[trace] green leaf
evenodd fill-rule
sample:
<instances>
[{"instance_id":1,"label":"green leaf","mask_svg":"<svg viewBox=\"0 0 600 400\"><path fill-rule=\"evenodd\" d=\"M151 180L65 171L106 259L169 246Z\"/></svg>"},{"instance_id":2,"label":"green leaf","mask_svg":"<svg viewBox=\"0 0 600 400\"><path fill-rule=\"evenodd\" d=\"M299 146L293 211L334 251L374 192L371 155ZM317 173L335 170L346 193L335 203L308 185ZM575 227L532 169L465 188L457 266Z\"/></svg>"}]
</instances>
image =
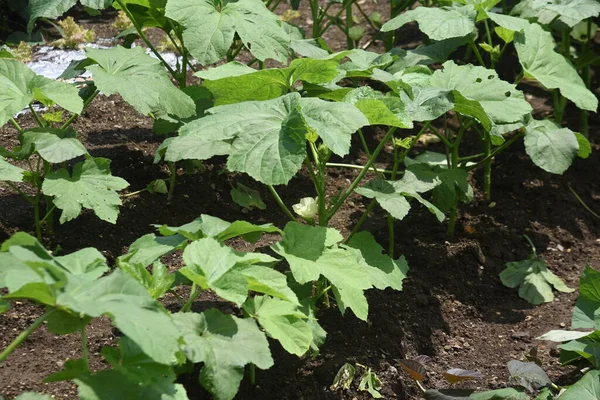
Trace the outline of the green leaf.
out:
<instances>
[{"instance_id":1,"label":"green leaf","mask_svg":"<svg viewBox=\"0 0 600 400\"><path fill-rule=\"evenodd\" d=\"M86 56L95 61L98 65L87 66L86 69L92 73L95 84L101 92L107 96L116 93L120 95L139 112L145 115L151 114L158 118L170 115L185 118L194 115L196 109L194 101L182 91L176 88L170 80L168 74L159 60L146 54L142 47L136 47L129 49L119 46L109 49L100 49L86 48Z\"/></svg>"},{"instance_id":2,"label":"green leaf","mask_svg":"<svg viewBox=\"0 0 600 400\"><path fill-rule=\"evenodd\" d=\"M421 88L417 87L413 87L413 95L412 99L408 94L401 92L400 97L404 105L404 110L409 119L416 121L431 121L443 115L454 107L453 98L452 93L447 90L431 87L427 87Z\"/></svg>"},{"instance_id":3,"label":"green leaf","mask_svg":"<svg viewBox=\"0 0 600 400\"><path fill-rule=\"evenodd\" d=\"M389 109L387 105L382 100L376 99L362 99L357 101L354 105L367 117L369 125L379 125L392 126L404 129L408 129L412 127L412 121L408 120L408 118L401 118Z\"/></svg>"},{"instance_id":4,"label":"green leaf","mask_svg":"<svg viewBox=\"0 0 600 400\"><path fill-rule=\"evenodd\" d=\"M504 389L499 389L476 393L471 394L468 398L471 400L530 400L529 396L525 393L513 388L502 388Z\"/></svg>"},{"instance_id":5,"label":"green leaf","mask_svg":"<svg viewBox=\"0 0 600 400\"><path fill-rule=\"evenodd\" d=\"M496 123L511 123L520 121L533 110L530 105L524 98L524 94L513 85L500 79L495 71L478 66L468 65L459 66L452 61L448 61L443 64L444 69L435 71L429 82L430 86L457 91L467 99L478 102L492 121ZM485 121L480 121L485 125ZM472 114L466 113L470 115L477 116Z\"/></svg>"},{"instance_id":6,"label":"green leaf","mask_svg":"<svg viewBox=\"0 0 600 400\"><path fill-rule=\"evenodd\" d=\"M88 317L83 317L61 310L57 310L49 315L46 321L48 331L57 335L62 335L77 332L86 327L92 319Z\"/></svg>"},{"instance_id":7,"label":"green leaf","mask_svg":"<svg viewBox=\"0 0 600 400\"><path fill-rule=\"evenodd\" d=\"M232 113L227 113L230 109L214 114L223 120L222 128L238 131L239 135L233 142L227 166L230 171L244 172L260 182L269 185L287 184L300 168L306 155L305 136L308 131L301 115L297 110L300 98L298 94L293 93L274 100L262 102L248 102L240 104L236 111L234 120Z\"/></svg>"},{"instance_id":8,"label":"green leaf","mask_svg":"<svg viewBox=\"0 0 600 400\"><path fill-rule=\"evenodd\" d=\"M325 145L334 153L340 156L343 156L349 153L352 134L362 127L369 124L367 118L357 108L350 104L325 101L317 98L304 98L300 100L300 111L303 118L307 125L319 135Z\"/></svg>"},{"instance_id":9,"label":"green leaf","mask_svg":"<svg viewBox=\"0 0 600 400\"><path fill-rule=\"evenodd\" d=\"M11 306L11 303L5 300L1 299L0 300L0 314L4 313L9 310L10 310Z\"/></svg>"},{"instance_id":10,"label":"green leaf","mask_svg":"<svg viewBox=\"0 0 600 400\"><path fill-rule=\"evenodd\" d=\"M149 294L146 289L134 279L121 270L117 269L110 275L82 285L69 285L66 292L58 297L58 303L75 311L93 317L106 315L110 317L114 325L139 346L142 351L158 363L167 364L174 363L179 347L180 334L173 324L171 317Z\"/></svg>"},{"instance_id":11,"label":"green leaf","mask_svg":"<svg viewBox=\"0 0 600 400\"><path fill-rule=\"evenodd\" d=\"M563 56L554 51L555 44L551 34L547 32L538 24L530 24L523 31L515 34L514 44L518 54L520 62L526 75L531 76L542 84L546 89L558 89L563 96L572 101L581 109L595 112L598 106L598 98L587 88L575 69Z\"/></svg>"},{"instance_id":12,"label":"green leaf","mask_svg":"<svg viewBox=\"0 0 600 400\"><path fill-rule=\"evenodd\" d=\"M349 363L345 363L338 371L330 388L331 390L336 391L340 389L349 390L352 383L356 373L356 368Z\"/></svg>"},{"instance_id":13,"label":"green leaf","mask_svg":"<svg viewBox=\"0 0 600 400\"><path fill-rule=\"evenodd\" d=\"M348 246L359 250L362 256L364 265L367 269L371 283L376 288L382 290L389 287L395 290L402 290L402 284L407 275L409 268L404 255L395 260L383 253L383 247L377 243L372 234L366 231L362 231L354 235L348 243Z\"/></svg>"},{"instance_id":14,"label":"green leaf","mask_svg":"<svg viewBox=\"0 0 600 400\"><path fill-rule=\"evenodd\" d=\"M543 369L533 362L523 362L516 360L512 360L506 364L510 374L510 383L521 386L532 392L543 387L552 385L552 383Z\"/></svg>"},{"instance_id":15,"label":"green leaf","mask_svg":"<svg viewBox=\"0 0 600 400\"><path fill-rule=\"evenodd\" d=\"M227 70L231 73L236 72L234 76L223 77L216 80L205 80L202 86L210 90L215 99L215 106L239 103L246 101L259 101L275 99L289 92L289 88L292 83L291 80L292 71L288 68L280 69L266 69L257 71L251 68L242 75L240 70L236 67L234 71ZM206 75L204 72L200 75ZM210 77L215 74L209 74ZM223 68L223 66L217 68Z\"/></svg>"},{"instance_id":16,"label":"green leaf","mask_svg":"<svg viewBox=\"0 0 600 400\"><path fill-rule=\"evenodd\" d=\"M531 23L526 19L508 15L495 13L487 11L486 14L495 24L511 32L503 32L503 40L506 42L511 42L514 37L514 32L521 31L528 27ZM499 36L502 37L499 32Z\"/></svg>"},{"instance_id":17,"label":"green leaf","mask_svg":"<svg viewBox=\"0 0 600 400\"><path fill-rule=\"evenodd\" d=\"M200 314L190 313L182 313L174 314L173 318L185 341L185 352L188 358L195 363L203 362L204 365L200 371L200 382L204 388L208 390L216 400L230 400L234 398L244 374L244 365L251 363L262 369L269 369L273 363L266 337L258 328L252 319L240 319L230 315L224 314L215 309L210 309Z\"/></svg>"},{"instance_id":18,"label":"green leaf","mask_svg":"<svg viewBox=\"0 0 600 400\"><path fill-rule=\"evenodd\" d=\"M361 376L359 386L359 390L364 391L368 391L370 395L374 398L384 398L379 392L383 387L381 382L375 373L372 372L370 368Z\"/></svg>"},{"instance_id":19,"label":"green leaf","mask_svg":"<svg viewBox=\"0 0 600 400\"><path fill-rule=\"evenodd\" d=\"M526 127L526 134L524 139L525 149L534 164L548 172L560 175L569 168L573 161L577 157L579 150L579 144L576 136L569 128L562 128L549 120L532 120Z\"/></svg>"},{"instance_id":20,"label":"green leaf","mask_svg":"<svg viewBox=\"0 0 600 400\"><path fill-rule=\"evenodd\" d=\"M579 133L575 132L574 133L578 143L579 147L577 155L579 158L586 159L591 155L592 151L591 143L589 141L586 137Z\"/></svg>"},{"instance_id":21,"label":"green leaf","mask_svg":"<svg viewBox=\"0 0 600 400\"><path fill-rule=\"evenodd\" d=\"M166 266L159 261L154 262L152 269L152 274L147 270L144 264L126 262L128 257L124 257L119 257L117 263L118 267L137 280L140 284L146 288L151 296L155 299L162 297L172 287L175 280L175 274L169 274L166 268Z\"/></svg>"},{"instance_id":22,"label":"green leaf","mask_svg":"<svg viewBox=\"0 0 600 400\"><path fill-rule=\"evenodd\" d=\"M501 282L506 286L512 288L519 287L519 296L532 304L537 305L546 302L550 302L554 300L554 296L552 292L552 286L556 290L568 293L575 290L566 286L563 281L551 272L547 267L545 261L534 256L528 258L530 259L514 262L505 263L506 269L500 273Z\"/></svg>"},{"instance_id":23,"label":"green leaf","mask_svg":"<svg viewBox=\"0 0 600 400\"><path fill-rule=\"evenodd\" d=\"M441 165L419 163L418 160L422 155L416 158L417 163L407 161L408 169L421 180L439 180L441 183L432 190L432 203L444 213L450 211L457 199L467 203L471 201L473 197L473 190L468 181L468 175L466 170L462 168L447 168L447 164L445 155L438 153L443 159L443 164Z\"/></svg>"},{"instance_id":24,"label":"green leaf","mask_svg":"<svg viewBox=\"0 0 600 400\"><path fill-rule=\"evenodd\" d=\"M94 375L79 377L73 381L78 385L78 392L79 398L89 400L189 400L183 385L170 382L164 378L160 381L155 383L156 386L160 385L160 387L143 386L132 380L124 373L111 369L100 372Z\"/></svg>"},{"instance_id":25,"label":"green leaf","mask_svg":"<svg viewBox=\"0 0 600 400\"><path fill-rule=\"evenodd\" d=\"M56 81L37 75L26 66L17 60L5 58L0 58L0 92L3 94L0 97L0 126L5 124L14 115L19 112L31 102L35 100L41 101L45 103L55 103L75 114L81 113L83 106L83 100L79 97L77 88L67 83Z\"/></svg>"},{"instance_id":26,"label":"green leaf","mask_svg":"<svg viewBox=\"0 0 600 400\"><path fill-rule=\"evenodd\" d=\"M449 57L451 53L459 47L469 42L469 37L458 37L437 41L427 45L422 45L412 50L405 50L397 48L392 50L392 54L400 57L390 66L385 71L395 74L413 66L420 65L427 65L445 62Z\"/></svg>"},{"instance_id":27,"label":"green leaf","mask_svg":"<svg viewBox=\"0 0 600 400\"><path fill-rule=\"evenodd\" d=\"M467 5L468 6L436 7L427 7L421 6L403 13L385 23L381 29L384 32L396 30L405 24L412 21L417 21L419 25L420 30L433 40L442 40L451 38L462 37L471 34L475 31L475 20L477 13L473 6Z\"/></svg>"},{"instance_id":28,"label":"green leaf","mask_svg":"<svg viewBox=\"0 0 600 400\"><path fill-rule=\"evenodd\" d=\"M80 214L82 208L92 209L99 218L111 223L116 223L118 212L118 206L123 204L116 191L127 188L128 184L124 179L110 175L110 160L102 158L90 158L82 162L77 163L73 168L72 176L64 167L49 174L44 180L42 188L45 195L54 196L54 203L58 209L62 210L60 221L62 223L72 220Z\"/></svg>"},{"instance_id":29,"label":"green leaf","mask_svg":"<svg viewBox=\"0 0 600 400\"><path fill-rule=\"evenodd\" d=\"M259 192L238 182L235 187L231 189L231 196L233 201L240 206L244 208L251 209L255 207L261 210L265 210L267 205L263 202Z\"/></svg>"},{"instance_id":30,"label":"green leaf","mask_svg":"<svg viewBox=\"0 0 600 400\"><path fill-rule=\"evenodd\" d=\"M65 130L52 128L36 128L22 132L22 148L26 149L30 148L35 150L43 159L51 163L55 164L70 160L82 155L87 154L85 147L77 138L77 134L74 130L70 129Z\"/></svg>"},{"instance_id":31,"label":"green leaf","mask_svg":"<svg viewBox=\"0 0 600 400\"><path fill-rule=\"evenodd\" d=\"M278 340L286 351L297 356L301 356L308 351L312 342L312 328L306 323L304 314L298 310L296 305L283 300L266 296L256 296L247 301L244 305L244 310L251 316L257 320L260 325L264 328L268 335Z\"/></svg>"},{"instance_id":32,"label":"green leaf","mask_svg":"<svg viewBox=\"0 0 600 400\"><path fill-rule=\"evenodd\" d=\"M408 213L411 207L406 197L413 198L425 206L442 222L445 218L444 214L435 206L420 196L420 193L429 191L441 184L440 180L436 178L425 180L421 180L412 172L407 170L401 180L395 181L384 181L377 178L369 182L362 187L356 189L356 192L368 198L375 198L382 208L388 212L393 217L400 220L404 218Z\"/></svg>"},{"instance_id":33,"label":"green leaf","mask_svg":"<svg viewBox=\"0 0 600 400\"><path fill-rule=\"evenodd\" d=\"M240 268L240 272L246 277L248 284L248 290L265 294L285 300L291 303L299 305L299 302L296 295L293 290L290 289L287 283L287 277L280 272L270 267L259 265L245 265Z\"/></svg>"},{"instance_id":34,"label":"green leaf","mask_svg":"<svg viewBox=\"0 0 600 400\"><path fill-rule=\"evenodd\" d=\"M241 274L239 270L234 268L239 261L238 256L232 249L212 238L205 238L195 241L186 247L183 254L183 259L186 266L178 271L203 289L211 289L219 296L240 306L244 303L248 295L248 284L246 278Z\"/></svg>"},{"instance_id":35,"label":"green leaf","mask_svg":"<svg viewBox=\"0 0 600 400\"><path fill-rule=\"evenodd\" d=\"M183 33L183 39L189 52L203 65L214 63L226 55L233 41L235 32L239 35L243 44L259 60L270 58L285 63L289 52L290 38L281 26L277 17L259 0L241 0L236 2L216 3L210 0L171 0L167 3L165 15L183 25L185 29Z\"/></svg>"},{"instance_id":36,"label":"green leaf","mask_svg":"<svg viewBox=\"0 0 600 400\"><path fill-rule=\"evenodd\" d=\"M561 396L561 400L594 400L600 398L600 370L593 370L588 372L578 381L567 389Z\"/></svg>"},{"instance_id":37,"label":"green leaf","mask_svg":"<svg viewBox=\"0 0 600 400\"><path fill-rule=\"evenodd\" d=\"M130 246L126 254L118 258L117 263L126 262L132 264L139 264L144 268L151 264L163 256L169 254L178 249L181 249L187 242L187 238L182 235L175 235L164 237L158 237L153 234L147 234L134 241Z\"/></svg>"},{"instance_id":38,"label":"green leaf","mask_svg":"<svg viewBox=\"0 0 600 400\"><path fill-rule=\"evenodd\" d=\"M598 331L588 332L588 336L580 339L573 340L558 346L561 349L560 360L562 364L570 364L582 358L586 359L586 360L597 369L600 365L600 343L598 343Z\"/></svg>"},{"instance_id":39,"label":"green leaf","mask_svg":"<svg viewBox=\"0 0 600 400\"><path fill-rule=\"evenodd\" d=\"M0 181L4 181L19 182L23 181L25 172L25 170L11 164L2 157L0 155Z\"/></svg>"},{"instance_id":40,"label":"green leaf","mask_svg":"<svg viewBox=\"0 0 600 400\"><path fill-rule=\"evenodd\" d=\"M551 0L540 2L541 1L526 0L518 4L511 12L524 18L536 18L540 24L550 24L556 20L560 21L572 28L579 23L589 18L598 16L600 12L600 4L594 0Z\"/></svg>"},{"instance_id":41,"label":"green leaf","mask_svg":"<svg viewBox=\"0 0 600 400\"><path fill-rule=\"evenodd\" d=\"M331 282L341 312L344 313L346 308L350 308L359 319L366 320L368 313L368 304L363 292L372 286L370 282L368 271L362 264L362 257L359 252L353 249L346 249L336 245L342 238L337 230L305 225L294 222L289 222L284 229L283 240L272 246L273 250L287 260L295 280L301 284L311 281L316 281L322 275Z\"/></svg>"},{"instance_id":42,"label":"green leaf","mask_svg":"<svg viewBox=\"0 0 600 400\"><path fill-rule=\"evenodd\" d=\"M535 340L544 340L558 342L562 342L579 339L589 335L591 332L570 331L564 330L551 330L543 335L535 338Z\"/></svg>"},{"instance_id":43,"label":"green leaf","mask_svg":"<svg viewBox=\"0 0 600 400\"><path fill-rule=\"evenodd\" d=\"M600 273L587 265L581 275L579 285L579 296L574 309L572 319L572 328L589 328L600 329L600 297Z\"/></svg>"}]
</instances>

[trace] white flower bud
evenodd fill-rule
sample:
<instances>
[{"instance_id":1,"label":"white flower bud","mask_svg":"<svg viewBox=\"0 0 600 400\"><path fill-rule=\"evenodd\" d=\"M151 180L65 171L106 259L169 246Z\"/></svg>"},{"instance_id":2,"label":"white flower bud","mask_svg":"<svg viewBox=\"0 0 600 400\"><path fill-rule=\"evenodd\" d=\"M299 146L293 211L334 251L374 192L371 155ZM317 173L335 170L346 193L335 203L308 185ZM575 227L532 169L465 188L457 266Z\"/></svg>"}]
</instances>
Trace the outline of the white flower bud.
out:
<instances>
[{"instance_id":1,"label":"white flower bud","mask_svg":"<svg viewBox=\"0 0 600 400\"><path fill-rule=\"evenodd\" d=\"M302 198L298 204L294 204L292 207L295 213L304 218L309 219L313 219L316 214L317 214L318 210L318 204L316 198L308 197L304 197L306 198Z\"/></svg>"}]
</instances>

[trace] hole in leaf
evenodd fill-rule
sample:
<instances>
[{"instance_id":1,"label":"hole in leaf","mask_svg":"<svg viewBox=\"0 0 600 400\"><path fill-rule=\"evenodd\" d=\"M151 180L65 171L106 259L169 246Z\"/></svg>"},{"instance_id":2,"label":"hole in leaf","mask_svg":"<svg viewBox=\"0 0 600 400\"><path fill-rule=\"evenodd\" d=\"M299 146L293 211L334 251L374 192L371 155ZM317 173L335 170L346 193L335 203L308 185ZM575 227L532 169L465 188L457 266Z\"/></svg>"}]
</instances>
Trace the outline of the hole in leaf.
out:
<instances>
[{"instance_id":1,"label":"hole in leaf","mask_svg":"<svg viewBox=\"0 0 600 400\"><path fill-rule=\"evenodd\" d=\"M510 91L506 91L508 92L505 92L505 96L508 97L512 96L511 95Z\"/></svg>"},{"instance_id":2,"label":"hole in leaf","mask_svg":"<svg viewBox=\"0 0 600 400\"><path fill-rule=\"evenodd\" d=\"M494 75L489 75L488 78L488 80L494 79Z\"/></svg>"},{"instance_id":3,"label":"hole in leaf","mask_svg":"<svg viewBox=\"0 0 600 400\"><path fill-rule=\"evenodd\" d=\"M478 83L482 82L482 79L481 78L477 78L476 81Z\"/></svg>"}]
</instances>

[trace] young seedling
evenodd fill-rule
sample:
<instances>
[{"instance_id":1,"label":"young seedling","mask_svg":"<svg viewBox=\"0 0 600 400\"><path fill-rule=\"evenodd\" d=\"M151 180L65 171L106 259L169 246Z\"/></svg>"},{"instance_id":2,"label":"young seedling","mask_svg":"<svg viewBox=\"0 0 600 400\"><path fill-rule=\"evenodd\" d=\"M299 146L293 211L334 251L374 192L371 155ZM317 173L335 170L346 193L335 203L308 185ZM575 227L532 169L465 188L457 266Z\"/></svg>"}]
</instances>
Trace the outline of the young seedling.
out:
<instances>
[{"instance_id":1,"label":"young seedling","mask_svg":"<svg viewBox=\"0 0 600 400\"><path fill-rule=\"evenodd\" d=\"M528 259L520 261L506 263L506 269L500 273L500 278L503 284L511 288L519 287L519 296L532 304L537 305L546 302L550 302L554 300L554 296L552 288L561 292L568 293L573 292L574 289L567 287L562 280L549 270L544 260L537 255L536 249L533 243L527 235L524 235L525 239L529 242L532 252Z\"/></svg>"}]
</instances>

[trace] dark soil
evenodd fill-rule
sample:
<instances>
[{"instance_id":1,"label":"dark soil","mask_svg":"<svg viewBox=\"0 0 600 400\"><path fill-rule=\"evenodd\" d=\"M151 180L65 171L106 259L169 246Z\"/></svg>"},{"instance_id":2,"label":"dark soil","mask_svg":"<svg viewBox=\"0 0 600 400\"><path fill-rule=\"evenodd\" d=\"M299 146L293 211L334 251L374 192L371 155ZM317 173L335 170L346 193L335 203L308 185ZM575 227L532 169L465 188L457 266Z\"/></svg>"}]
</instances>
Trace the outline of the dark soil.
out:
<instances>
[{"instance_id":1,"label":"dark soil","mask_svg":"<svg viewBox=\"0 0 600 400\"><path fill-rule=\"evenodd\" d=\"M246 378L241 385L238 399L370 399L368 393L357 391L357 381L350 391L333 392L329 388L338 369L345 363L359 363L372 368L384 385L382 392L385 399L414 399L420 392L398 364L399 359L426 355L432 358L426 388L447 388L441 373L450 368L476 369L486 378L458 386L476 389L490 389L508 386L507 361L523 358L523 354L536 344L545 369L556 384L574 383L580 373L573 367L560 367L555 346L533 339L551 329L568 327L577 292L568 294L556 293L556 301L535 307L518 297L517 291L504 287L497 276L506 262L525 259L531 250L522 235L528 234L551 270L572 287L577 287L579 276L587 262L600 268L600 221L587 212L568 189L569 184L592 209L600 210L600 156L600 130L595 118L590 131L595 153L587 160L579 160L562 176L551 175L532 165L521 143L499 157L493 165L493 204L483 201L479 173L472 175L472 183L476 189L476 200L461 208L455 239L445 239L446 223L441 224L426 210L416 206L406 219L396 224L396 253L405 255L411 268L402 292L373 290L368 293L370 309L368 324L348 313L343 318L335 308L321 310L319 319L329 335L319 357L301 359L286 353L277 342L270 342L276 365L269 371L257 370L257 386L252 388ZM256 187L248 176L223 174L223 159L207 161L205 170L188 176L180 169L174 198L169 203L165 197L147 193L126 197L116 226L101 221L89 212L64 225L57 225L55 235L48 235L46 246L52 249L59 245L66 253L90 246L100 249L112 263L137 238L152 231L150 224L183 224L205 213L228 220L245 219L255 223L273 222L282 228L286 220L266 190L261 190L269 210L244 213L230 198L231 185L238 181ZM169 177L164 166L152 163L154 151L163 139L153 134L151 119L139 115L118 97L98 97L74 125L92 156L111 158L113 174L130 182L129 192L141 190L153 179ZM79 335L54 336L41 327L0 367L0 395L12 398L24 391L38 391L52 394L57 398L76 399L76 386L70 382L41 383L46 376L61 369L65 359L81 357ZM6 186L0 186L0 242L19 230L32 232L32 211L28 204ZM5 347L43 312L40 308L26 302L16 302L13 309L0 315L0 349ZM92 369L106 368L99 353L103 346L116 344L117 337L107 318L94 320L87 330ZM364 210L363 198L354 195L331 224L347 235ZM302 174L280 191L287 205L314 192L309 180ZM387 228L382 212L375 212L365 226L387 247ZM347 187L356 172L333 169L329 175L331 195L340 187ZM181 377L192 400L210 398L197 383L197 374ZM0 130L0 145L11 149L17 144L16 131L7 125ZM214 306L230 307L208 294L194 303L195 312ZM176 254L164 261L174 270L181 264ZM33 126L30 114L18 118L21 126ZM266 236L256 246L266 247L277 237ZM163 299L168 308L177 304L169 294ZM349 155L346 161L354 161L364 156L359 152ZM246 243L234 242L235 247L249 251ZM532 98L540 106L545 98ZM372 140L381 133L374 129ZM387 3L378 6L387 11Z\"/></svg>"}]
</instances>

